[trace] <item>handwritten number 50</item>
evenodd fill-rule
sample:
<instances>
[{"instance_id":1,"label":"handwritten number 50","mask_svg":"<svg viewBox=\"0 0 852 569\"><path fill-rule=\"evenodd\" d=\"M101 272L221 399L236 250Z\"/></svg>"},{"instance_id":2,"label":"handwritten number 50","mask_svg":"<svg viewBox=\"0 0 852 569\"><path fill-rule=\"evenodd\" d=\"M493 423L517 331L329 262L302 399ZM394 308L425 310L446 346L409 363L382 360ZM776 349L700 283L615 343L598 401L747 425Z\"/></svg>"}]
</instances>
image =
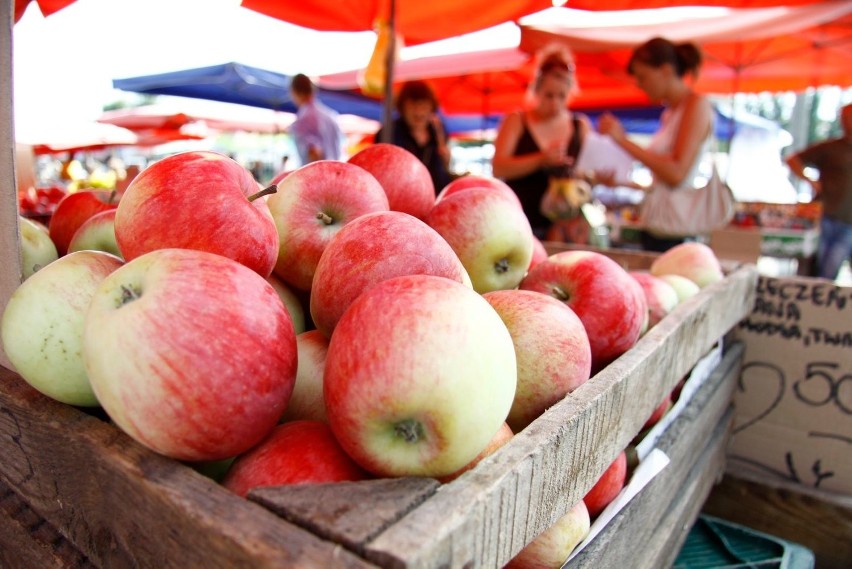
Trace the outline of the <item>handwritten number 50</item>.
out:
<instances>
[{"instance_id":1,"label":"handwritten number 50","mask_svg":"<svg viewBox=\"0 0 852 569\"><path fill-rule=\"evenodd\" d=\"M805 378L794 383L793 390L798 399L807 404L818 407L833 403L845 414L852 414L852 393L844 393L842 389L852 390L852 374L844 374L839 377L835 377L839 364L832 362L812 362L807 365Z\"/></svg>"}]
</instances>

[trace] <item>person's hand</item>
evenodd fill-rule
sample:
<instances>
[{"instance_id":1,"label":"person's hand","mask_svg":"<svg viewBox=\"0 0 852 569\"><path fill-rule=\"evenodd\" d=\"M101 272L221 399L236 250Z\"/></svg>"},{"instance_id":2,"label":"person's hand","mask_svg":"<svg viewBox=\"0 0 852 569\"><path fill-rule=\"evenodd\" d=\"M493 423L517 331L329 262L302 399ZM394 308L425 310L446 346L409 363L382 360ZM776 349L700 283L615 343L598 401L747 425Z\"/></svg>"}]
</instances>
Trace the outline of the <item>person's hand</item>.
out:
<instances>
[{"instance_id":1,"label":"person's hand","mask_svg":"<svg viewBox=\"0 0 852 569\"><path fill-rule=\"evenodd\" d=\"M542 153L542 166L549 168L569 166L573 165L573 158L567 156L565 145L558 142L557 141L544 149Z\"/></svg>"},{"instance_id":2,"label":"person's hand","mask_svg":"<svg viewBox=\"0 0 852 569\"><path fill-rule=\"evenodd\" d=\"M599 117L597 129L600 134L607 135L617 142L625 137L625 132L622 124L613 114L606 112Z\"/></svg>"},{"instance_id":3,"label":"person's hand","mask_svg":"<svg viewBox=\"0 0 852 569\"><path fill-rule=\"evenodd\" d=\"M616 181L616 174L615 169L597 169L591 173L591 184L598 184L613 187L618 185Z\"/></svg>"}]
</instances>

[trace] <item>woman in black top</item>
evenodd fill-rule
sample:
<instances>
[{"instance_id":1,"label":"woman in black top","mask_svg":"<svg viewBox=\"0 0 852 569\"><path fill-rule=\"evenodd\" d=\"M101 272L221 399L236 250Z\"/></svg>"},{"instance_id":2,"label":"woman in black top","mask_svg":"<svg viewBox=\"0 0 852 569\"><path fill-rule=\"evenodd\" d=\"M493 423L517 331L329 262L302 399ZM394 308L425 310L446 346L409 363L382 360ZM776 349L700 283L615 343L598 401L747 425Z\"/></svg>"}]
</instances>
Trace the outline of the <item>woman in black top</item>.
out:
<instances>
[{"instance_id":1,"label":"woman in black top","mask_svg":"<svg viewBox=\"0 0 852 569\"><path fill-rule=\"evenodd\" d=\"M492 164L494 176L504 179L518 195L535 235L543 240L551 223L539 210L551 176L569 176L584 137L591 127L586 117L574 117L568 106L569 97L576 87L573 61L568 50L559 49L542 54L529 92L530 104L524 110L506 115L499 128L495 143L495 152Z\"/></svg>"},{"instance_id":2,"label":"woman in black top","mask_svg":"<svg viewBox=\"0 0 852 569\"><path fill-rule=\"evenodd\" d=\"M437 195L451 180L449 169L450 154L443 125L437 114L438 102L430 86L422 81L409 81L402 86L396 97L396 105L399 115L393 122L392 143L407 150L416 156L429 170ZM383 141L381 128L374 137L376 142Z\"/></svg>"}]
</instances>

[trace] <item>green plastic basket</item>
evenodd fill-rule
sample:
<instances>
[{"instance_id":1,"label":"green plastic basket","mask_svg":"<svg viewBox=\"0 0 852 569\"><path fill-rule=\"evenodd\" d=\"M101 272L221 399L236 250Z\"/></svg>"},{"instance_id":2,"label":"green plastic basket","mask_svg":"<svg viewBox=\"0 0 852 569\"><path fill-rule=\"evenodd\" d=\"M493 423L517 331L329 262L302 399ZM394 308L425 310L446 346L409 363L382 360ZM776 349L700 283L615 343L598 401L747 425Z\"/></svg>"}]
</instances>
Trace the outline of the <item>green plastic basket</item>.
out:
<instances>
[{"instance_id":1,"label":"green plastic basket","mask_svg":"<svg viewBox=\"0 0 852 569\"><path fill-rule=\"evenodd\" d=\"M673 569L735 569L742 568L813 569L815 564L814 556L811 550L800 545L710 516L701 515L691 529L684 544L673 565Z\"/></svg>"}]
</instances>

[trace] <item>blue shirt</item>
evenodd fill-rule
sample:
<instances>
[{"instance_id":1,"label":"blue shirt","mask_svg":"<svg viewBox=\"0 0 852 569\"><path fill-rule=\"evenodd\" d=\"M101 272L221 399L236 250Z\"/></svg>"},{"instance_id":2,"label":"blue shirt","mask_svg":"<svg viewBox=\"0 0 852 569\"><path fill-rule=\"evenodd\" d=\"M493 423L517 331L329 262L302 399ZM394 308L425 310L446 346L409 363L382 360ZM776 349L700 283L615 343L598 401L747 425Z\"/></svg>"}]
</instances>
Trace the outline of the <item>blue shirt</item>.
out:
<instances>
[{"instance_id":1,"label":"blue shirt","mask_svg":"<svg viewBox=\"0 0 852 569\"><path fill-rule=\"evenodd\" d=\"M309 148L314 147L322 151L324 159L340 160L341 150L342 133L337 121L338 113L316 100L312 100L301 105L298 110L296 119L290 128L302 165L309 163Z\"/></svg>"}]
</instances>

